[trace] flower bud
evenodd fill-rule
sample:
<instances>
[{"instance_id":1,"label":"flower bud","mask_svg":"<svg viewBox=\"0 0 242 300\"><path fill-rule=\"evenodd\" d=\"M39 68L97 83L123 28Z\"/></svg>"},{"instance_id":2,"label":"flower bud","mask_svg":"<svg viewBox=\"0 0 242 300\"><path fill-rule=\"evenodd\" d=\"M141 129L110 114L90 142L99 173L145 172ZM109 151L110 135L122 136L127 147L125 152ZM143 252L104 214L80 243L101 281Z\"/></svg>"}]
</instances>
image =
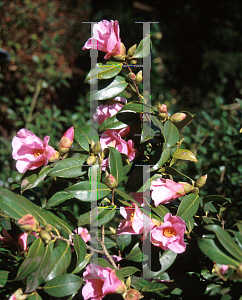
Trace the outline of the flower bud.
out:
<instances>
[{"instance_id":1,"label":"flower bud","mask_svg":"<svg viewBox=\"0 0 242 300\"><path fill-rule=\"evenodd\" d=\"M126 60L125 59L126 51L126 48L124 44L122 42L120 45L120 54L112 56L117 60L122 61Z\"/></svg>"},{"instance_id":2,"label":"flower bud","mask_svg":"<svg viewBox=\"0 0 242 300\"><path fill-rule=\"evenodd\" d=\"M116 180L114 176L112 174L108 174L106 170L106 174L105 183L110 189L115 189L117 186L118 185Z\"/></svg>"},{"instance_id":3,"label":"flower bud","mask_svg":"<svg viewBox=\"0 0 242 300\"><path fill-rule=\"evenodd\" d=\"M25 294L23 294L23 292L21 288L19 288L19 289L15 291L13 295L8 299L11 300L22 300L27 299L27 295L29 298L29 295Z\"/></svg>"},{"instance_id":4,"label":"flower bud","mask_svg":"<svg viewBox=\"0 0 242 300\"><path fill-rule=\"evenodd\" d=\"M59 160L60 154L58 151L55 151L55 152L51 157L49 161L51 162L55 162L55 161Z\"/></svg>"},{"instance_id":5,"label":"flower bud","mask_svg":"<svg viewBox=\"0 0 242 300\"><path fill-rule=\"evenodd\" d=\"M128 49L127 54L128 57L132 57L134 54L136 50L137 46L137 44L134 45Z\"/></svg>"},{"instance_id":6,"label":"flower bud","mask_svg":"<svg viewBox=\"0 0 242 300\"><path fill-rule=\"evenodd\" d=\"M128 290L126 294L124 299L127 300L138 300L144 297L139 291L134 289L129 289L131 290Z\"/></svg>"},{"instance_id":7,"label":"flower bud","mask_svg":"<svg viewBox=\"0 0 242 300\"><path fill-rule=\"evenodd\" d=\"M126 286L129 290L131 287L131 277L129 276L126 281Z\"/></svg>"},{"instance_id":8,"label":"flower bud","mask_svg":"<svg viewBox=\"0 0 242 300\"><path fill-rule=\"evenodd\" d=\"M199 188L198 187L194 187L192 191L192 193L199 194Z\"/></svg>"},{"instance_id":9,"label":"flower bud","mask_svg":"<svg viewBox=\"0 0 242 300\"><path fill-rule=\"evenodd\" d=\"M87 161L87 165L94 165L96 163L97 159L97 157L92 154L87 158L86 163Z\"/></svg>"},{"instance_id":10,"label":"flower bud","mask_svg":"<svg viewBox=\"0 0 242 300\"><path fill-rule=\"evenodd\" d=\"M141 70L136 74L135 81L138 86L142 81L143 79L142 70Z\"/></svg>"},{"instance_id":11,"label":"flower bud","mask_svg":"<svg viewBox=\"0 0 242 300\"><path fill-rule=\"evenodd\" d=\"M175 113L170 117L170 121L174 123L179 123L186 118L186 114L185 113L177 112L179 113Z\"/></svg>"},{"instance_id":12,"label":"flower bud","mask_svg":"<svg viewBox=\"0 0 242 300\"><path fill-rule=\"evenodd\" d=\"M206 175L202 176L199 178L198 179L195 183L196 187L200 188L204 186L206 183L207 177L207 173Z\"/></svg>"},{"instance_id":13,"label":"flower bud","mask_svg":"<svg viewBox=\"0 0 242 300\"><path fill-rule=\"evenodd\" d=\"M164 104L160 104L158 105L159 111L159 116L161 121L165 121L168 117L167 106Z\"/></svg>"},{"instance_id":14,"label":"flower bud","mask_svg":"<svg viewBox=\"0 0 242 300\"><path fill-rule=\"evenodd\" d=\"M137 60L133 59L129 62L131 65L136 65L137 64Z\"/></svg>"},{"instance_id":15,"label":"flower bud","mask_svg":"<svg viewBox=\"0 0 242 300\"><path fill-rule=\"evenodd\" d=\"M189 194L193 189L195 187L191 185L192 184L186 183L185 182L184 187L185 194Z\"/></svg>"},{"instance_id":16,"label":"flower bud","mask_svg":"<svg viewBox=\"0 0 242 300\"><path fill-rule=\"evenodd\" d=\"M100 141L97 142L92 145L91 143L91 148L90 149L93 154L96 155L101 151L101 148Z\"/></svg>"},{"instance_id":17,"label":"flower bud","mask_svg":"<svg viewBox=\"0 0 242 300\"><path fill-rule=\"evenodd\" d=\"M37 231L38 231L39 227L39 223L32 215L28 214L27 214L20 218L17 223L24 231L28 232Z\"/></svg>"},{"instance_id":18,"label":"flower bud","mask_svg":"<svg viewBox=\"0 0 242 300\"><path fill-rule=\"evenodd\" d=\"M126 287L123 281L117 288L115 292L115 293L122 294L126 291Z\"/></svg>"},{"instance_id":19,"label":"flower bud","mask_svg":"<svg viewBox=\"0 0 242 300\"><path fill-rule=\"evenodd\" d=\"M44 227L44 230L50 233L51 231L52 233L52 226L50 224L46 224Z\"/></svg>"},{"instance_id":20,"label":"flower bud","mask_svg":"<svg viewBox=\"0 0 242 300\"><path fill-rule=\"evenodd\" d=\"M72 145L74 136L74 128L72 127L65 132L59 143L58 149L61 154L63 154L67 153L70 149Z\"/></svg>"},{"instance_id":21,"label":"flower bud","mask_svg":"<svg viewBox=\"0 0 242 300\"><path fill-rule=\"evenodd\" d=\"M45 230L41 230L39 234L40 237L46 245L47 244L52 240L50 233Z\"/></svg>"},{"instance_id":22,"label":"flower bud","mask_svg":"<svg viewBox=\"0 0 242 300\"><path fill-rule=\"evenodd\" d=\"M133 82L135 80L136 76L133 72L131 72L128 74L128 78L130 82Z\"/></svg>"}]
</instances>

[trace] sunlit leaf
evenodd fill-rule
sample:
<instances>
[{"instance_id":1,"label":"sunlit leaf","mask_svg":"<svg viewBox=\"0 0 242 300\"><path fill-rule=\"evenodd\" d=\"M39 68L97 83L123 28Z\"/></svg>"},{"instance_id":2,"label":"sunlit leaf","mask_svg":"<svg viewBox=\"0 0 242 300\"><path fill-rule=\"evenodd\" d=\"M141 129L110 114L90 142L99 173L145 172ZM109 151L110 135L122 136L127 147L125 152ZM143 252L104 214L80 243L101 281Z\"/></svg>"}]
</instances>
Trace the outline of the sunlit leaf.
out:
<instances>
[{"instance_id":1,"label":"sunlit leaf","mask_svg":"<svg viewBox=\"0 0 242 300\"><path fill-rule=\"evenodd\" d=\"M198 162L197 159L193 153L189 150L185 149L179 149L181 148L177 149L173 154L172 157L177 158L175 159L187 160L191 161Z\"/></svg>"}]
</instances>

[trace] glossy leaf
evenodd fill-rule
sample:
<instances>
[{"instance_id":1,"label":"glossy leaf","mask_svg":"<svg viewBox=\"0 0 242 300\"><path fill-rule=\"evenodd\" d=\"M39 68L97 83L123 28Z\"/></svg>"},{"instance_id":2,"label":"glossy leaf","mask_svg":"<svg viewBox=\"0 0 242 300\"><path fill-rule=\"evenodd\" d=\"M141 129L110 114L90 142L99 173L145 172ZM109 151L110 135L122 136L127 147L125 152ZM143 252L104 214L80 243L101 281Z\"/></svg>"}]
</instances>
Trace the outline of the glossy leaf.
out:
<instances>
[{"instance_id":1,"label":"glossy leaf","mask_svg":"<svg viewBox=\"0 0 242 300\"><path fill-rule=\"evenodd\" d=\"M210 196L205 196L203 199L203 203L206 204L208 202L214 202L223 203L230 202L231 204L231 200L220 195L208 195Z\"/></svg>"},{"instance_id":2,"label":"glossy leaf","mask_svg":"<svg viewBox=\"0 0 242 300\"><path fill-rule=\"evenodd\" d=\"M131 244L131 235L129 234L122 234L118 236L117 235L116 242L121 252L122 251L127 247L127 246Z\"/></svg>"},{"instance_id":3,"label":"glossy leaf","mask_svg":"<svg viewBox=\"0 0 242 300\"><path fill-rule=\"evenodd\" d=\"M83 181L76 184L75 184L69 188L68 187L65 191L70 194L74 197L82 201L88 202L91 201L95 201L100 199L108 195L110 192L111 191L105 184L98 182L97 186L95 189L91 190L91 182L87 181Z\"/></svg>"},{"instance_id":4,"label":"glossy leaf","mask_svg":"<svg viewBox=\"0 0 242 300\"><path fill-rule=\"evenodd\" d=\"M107 207L104 208L100 207L99 206L100 213L99 211L98 218L98 226L100 226L104 224L106 224L114 218L116 211L116 206L111 206Z\"/></svg>"},{"instance_id":5,"label":"glossy leaf","mask_svg":"<svg viewBox=\"0 0 242 300\"><path fill-rule=\"evenodd\" d=\"M82 148L83 149L88 152L89 152L89 144L90 146L92 139L95 143L99 141L99 138L97 133L95 129L89 126L85 126L85 127L75 129L75 138L76 140Z\"/></svg>"},{"instance_id":6,"label":"glossy leaf","mask_svg":"<svg viewBox=\"0 0 242 300\"><path fill-rule=\"evenodd\" d=\"M49 176L54 177L74 178L78 177L86 173L82 171L82 166L83 164L86 160L87 156L85 155L81 156L83 157L77 157L69 158L59 161L58 162L51 170L49 173Z\"/></svg>"},{"instance_id":7,"label":"glossy leaf","mask_svg":"<svg viewBox=\"0 0 242 300\"><path fill-rule=\"evenodd\" d=\"M166 143L166 147L169 147L176 144L179 139L179 132L177 128L173 123L168 120L167 120L164 125L164 135Z\"/></svg>"},{"instance_id":8,"label":"glossy leaf","mask_svg":"<svg viewBox=\"0 0 242 300\"><path fill-rule=\"evenodd\" d=\"M39 185L39 183L43 182L46 177L50 171L50 166L45 166L47 167L42 168L39 174L33 174L28 177L24 178L21 184L21 191L22 193L27 190L35 187Z\"/></svg>"},{"instance_id":9,"label":"glossy leaf","mask_svg":"<svg viewBox=\"0 0 242 300\"><path fill-rule=\"evenodd\" d=\"M203 227L207 229L208 230L213 231L216 235L219 241L224 248L232 255L237 259L241 261L242 261L242 249L238 246L230 235L227 231L223 229L218 225L212 224L214 225L207 225Z\"/></svg>"},{"instance_id":10,"label":"glossy leaf","mask_svg":"<svg viewBox=\"0 0 242 300\"><path fill-rule=\"evenodd\" d=\"M78 227L80 227L87 224L90 224L91 220L91 216L97 218L98 212L98 208L99 207L95 208L91 211L89 211L81 215L80 216L78 220Z\"/></svg>"},{"instance_id":11,"label":"glossy leaf","mask_svg":"<svg viewBox=\"0 0 242 300\"><path fill-rule=\"evenodd\" d=\"M187 160L191 161L198 162L197 159L193 153L189 150L185 149L179 149L181 148L177 149L173 154L172 157L177 158L175 159Z\"/></svg>"},{"instance_id":12,"label":"glossy leaf","mask_svg":"<svg viewBox=\"0 0 242 300\"><path fill-rule=\"evenodd\" d=\"M8 278L8 274L9 272L8 271L0 270L0 287L4 287L4 286L6 283Z\"/></svg>"},{"instance_id":13,"label":"glossy leaf","mask_svg":"<svg viewBox=\"0 0 242 300\"><path fill-rule=\"evenodd\" d=\"M198 245L202 252L212 260L220 264L231 265L237 267L239 266L240 262L234 259L223 252L215 243L213 239L201 238L199 239L198 240Z\"/></svg>"},{"instance_id":14,"label":"glossy leaf","mask_svg":"<svg viewBox=\"0 0 242 300\"><path fill-rule=\"evenodd\" d=\"M164 149L161 154L160 159L155 163L150 170L151 172L154 171L155 171L163 166L168 160L170 156L170 148L168 147L169 148L164 148Z\"/></svg>"},{"instance_id":15,"label":"glossy leaf","mask_svg":"<svg viewBox=\"0 0 242 300\"><path fill-rule=\"evenodd\" d=\"M28 296L28 300L42 300L42 297L36 292L38 291L34 291L34 294L33 292L29 298Z\"/></svg>"},{"instance_id":16,"label":"glossy leaf","mask_svg":"<svg viewBox=\"0 0 242 300\"><path fill-rule=\"evenodd\" d=\"M153 282L151 283L150 283L146 285L142 288L141 292L146 292L155 293L159 295L161 295L161 292L169 288L165 285L161 283Z\"/></svg>"},{"instance_id":17,"label":"glossy leaf","mask_svg":"<svg viewBox=\"0 0 242 300\"><path fill-rule=\"evenodd\" d=\"M139 243L136 243L134 247L132 249L128 255L128 256L125 257L125 259L130 260L135 262L139 262L146 261L147 259L147 255L144 255L140 249L139 247Z\"/></svg>"},{"instance_id":18,"label":"glossy leaf","mask_svg":"<svg viewBox=\"0 0 242 300\"><path fill-rule=\"evenodd\" d=\"M129 200L133 202L137 202L135 201L134 201L133 197L129 195L125 192L118 189L113 190L116 192L114 193L116 193L122 197L127 200Z\"/></svg>"},{"instance_id":19,"label":"glossy leaf","mask_svg":"<svg viewBox=\"0 0 242 300\"><path fill-rule=\"evenodd\" d=\"M195 218L192 218L188 220L187 219L186 224L189 234L191 232L195 224L194 219Z\"/></svg>"},{"instance_id":20,"label":"glossy leaf","mask_svg":"<svg viewBox=\"0 0 242 300\"><path fill-rule=\"evenodd\" d=\"M103 258L97 257L95 257L91 259L91 262L103 268L110 267L108 268L114 269L114 268L110 263L109 261Z\"/></svg>"},{"instance_id":21,"label":"glossy leaf","mask_svg":"<svg viewBox=\"0 0 242 300\"><path fill-rule=\"evenodd\" d=\"M184 197L181 202L178 209L177 216L181 217L184 221L186 221L192 218L196 213L198 209L199 205L199 195L192 193L187 196Z\"/></svg>"},{"instance_id":22,"label":"glossy leaf","mask_svg":"<svg viewBox=\"0 0 242 300\"><path fill-rule=\"evenodd\" d=\"M121 129L125 128L130 125L134 123L137 119L138 115L132 112L126 112L118 115L117 114L104 120L102 124L101 123L100 131L104 131L108 129Z\"/></svg>"},{"instance_id":23,"label":"glossy leaf","mask_svg":"<svg viewBox=\"0 0 242 300\"><path fill-rule=\"evenodd\" d=\"M164 126L162 122L160 121L158 116L152 115L151 116L151 120L156 127L160 130L162 135L164 136ZM165 140L165 137L164 138Z\"/></svg>"},{"instance_id":24,"label":"glossy leaf","mask_svg":"<svg viewBox=\"0 0 242 300\"><path fill-rule=\"evenodd\" d=\"M47 282L43 288L46 293L52 296L57 297L64 297L73 294L77 291L78 291L82 284L83 280L78 276L71 274L66 274L55 277L51 281Z\"/></svg>"},{"instance_id":25,"label":"glossy leaf","mask_svg":"<svg viewBox=\"0 0 242 300\"><path fill-rule=\"evenodd\" d=\"M21 280L25 278L33 272L37 267L39 262L43 256L44 254L44 244L41 238L37 238L30 247L27 253L27 256L24 261L21 265L19 269L16 277L15 280Z\"/></svg>"},{"instance_id":26,"label":"glossy leaf","mask_svg":"<svg viewBox=\"0 0 242 300\"><path fill-rule=\"evenodd\" d=\"M48 201L45 208L47 209L51 209L53 207L57 206L62 203L68 200L73 198L73 196L68 193L64 191L60 191L60 192L55 193Z\"/></svg>"},{"instance_id":27,"label":"glossy leaf","mask_svg":"<svg viewBox=\"0 0 242 300\"><path fill-rule=\"evenodd\" d=\"M44 281L48 275L50 267L49 262L50 262L51 254L53 246L54 241L52 241L46 245L45 246L45 250L43 256L42 256L40 261L38 261L36 268L28 277L27 282L27 286L25 292L25 293L29 293L35 291Z\"/></svg>"},{"instance_id":28,"label":"glossy leaf","mask_svg":"<svg viewBox=\"0 0 242 300\"><path fill-rule=\"evenodd\" d=\"M50 224L54 230L59 230L61 229L68 233L71 233L71 230L68 224L63 220L62 220L55 215L48 211L46 211L33 203L26 198L22 196L16 194L6 189L0 188L0 206L3 211L12 218L18 220L22 217L27 214L31 214L39 221L41 225Z\"/></svg>"},{"instance_id":29,"label":"glossy leaf","mask_svg":"<svg viewBox=\"0 0 242 300\"><path fill-rule=\"evenodd\" d=\"M55 277L60 275L64 273L68 267L71 261L71 249L70 244L66 243L67 242L62 242L61 244L54 248L54 249L51 254L50 263L50 269L49 267L50 272L47 277L46 281L52 280Z\"/></svg>"},{"instance_id":30,"label":"glossy leaf","mask_svg":"<svg viewBox=\"0 0 242 300\"><path fill-rule=\"evenodd\" d=\"M127 266L129 267L120 268L122 269L115 270L115 272L118 278L123 278L131 275L137 272L138 272L142 273L141 272L138 268L131 266Z\"/></svg>"},{"instance_id":31,"label":"glossy leaf","mask_svg":"<svg viewBox=\"0 0 242 300\"><path fill-rule=\"evenodd\" d=\"M149 55L151 50L151 41L150 36L146 36L145 38L141 40L133 56L133 58L141 58L145 57Z\"/></svg>"},{"instance_id":32,"label":"glossy leaf","mask_svg":"<svg viewBox=\"0 0 242 300\"><path fill-rule=\"evenodd\" d=\"M161 204L156 207L151 207L154 212L159 216L162 218L164 218L165 215L170 212L168 208L165 206Z\"/></svg>"},{"instance_id":33,"label":"glossy leaf","mask_svg":"<svg viewBox=\"0 0 242 300\"><path fill-rule=\"evenodd\" d=\"M139 101L131 101L123 106L122 109L118 112L118 116L119 115L127 111L132 111L136 113L145 113L143 112L150 114L158 115L159 112L154 108L147 104L138 102Z\"/></svg>"},{"instance_id":34,"label":"glossy leaf","mask_svg":"<svg viewBox=\"0 0 242 300\"><path fill-rule=\"evenodd\" d=\"M107 86L104 88L100 90L92 91L87 95L87 99L92 101L93 100L104 100L112 98L117 96L127 87L128 83L126 82L124 77L120 76L116 76L114 80Z\"/></svg>"},{"instance_id":35,"label":"glossy leaf","mask_svg":"<svg viewBox=\"0 0 242 300\"><path fill-rule=\"evenodd\" d=\"M131 284L135 289L140 290L147 285L149 285L150 282L145 279L140 277L132 276Z\"/></svg>"},{"instance_id":36,"label":"glossy leaf","mask_svg":"<svg viewBox=\"0 0 242 300\"><path fill-rule=\"evenodd\" d=\"M108 79L113 77L117 75L122 69L122 64L117 62L112 62L112 64L108 64L104 65L100 63L96 64L94 68L89 72L87 76L86 75L85 83L87 82L89 83L94 79L98 78L99 80L102 79Z\"/></svg>"},{"instance_id":37,"label":"glossy leaf","mask_svg":"<svg viewBox=\"0 0 242 300\"><path fill-rule=\"evenodd\" d=\"M119 151L113 147L109 147L109 164L110 172L115 178L118 184L123 179L124 175L122 164L122 157Z\"/></svg>"},{"instance_id":38,"label":"glossy leaf","mask_svg":"<svg viewBox=\"0 0 242 300\"><path fill-rule=\"evenodd\" d=\"M92 253L90 254L86 254L86 255L83 261L78 265L76 267L72 272L72 274L76 274L80 272L83 268L85 268L87 264L88 264L90 260L92 255L94 254Z\"/></svg>"},{"instance_id":39,"label":"glossy leaf","mask_svg":"<svg viewBox=\"0 0 242 300\"><path fill-rule=\"evenodd\" d=\"M73 239L75 252L76 252L77 259L76 268L78 268L78 267L84 260L86 256L86 244L82 238L82 237L77 234L74 234ZM75 269L72 273L75 273Z\"/></svg>"},{"instance_id":40,"label":"glossy leaf","mask_svg":"<svg viewBox=\"0 0 242 300\"><path fill-rule=\"evenodd\" d=\"M159 171L159 172L169 174L175 176L183 176L189 179L190 181L191 179L189 177L175 169L175 168L168 166L164 167L162 167Z\"/></svg>"}]
</instances>

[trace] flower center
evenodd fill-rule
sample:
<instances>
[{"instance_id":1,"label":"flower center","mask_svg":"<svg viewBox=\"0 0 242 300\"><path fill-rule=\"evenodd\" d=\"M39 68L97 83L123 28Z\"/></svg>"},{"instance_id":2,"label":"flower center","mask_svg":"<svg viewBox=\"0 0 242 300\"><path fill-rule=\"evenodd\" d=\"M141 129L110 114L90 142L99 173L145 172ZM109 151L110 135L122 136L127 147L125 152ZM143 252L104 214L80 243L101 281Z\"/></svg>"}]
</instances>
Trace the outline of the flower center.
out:
<instances>
[{"instance_id":1,"label":"flower center","mask_svg":"<svg viewBox=\"0 0 242 300\"><path fill-rule=\"evenodd\" d=\"M44 152L44 150L42 149L35 149L34 152L34 157L37 157L43 154Z\"/></svg>"},{"instance_id":2,"label":"flower center","mask_svg":"<svg viewBox=\"0 0 242 300\"><path fill-rule=\"evenodd\" d=\"M164 236L169 238L175 235L176 233L174 229L170 227L166 227L168 228L165 228L163 232Z\"/></svg>"}]
</instances>

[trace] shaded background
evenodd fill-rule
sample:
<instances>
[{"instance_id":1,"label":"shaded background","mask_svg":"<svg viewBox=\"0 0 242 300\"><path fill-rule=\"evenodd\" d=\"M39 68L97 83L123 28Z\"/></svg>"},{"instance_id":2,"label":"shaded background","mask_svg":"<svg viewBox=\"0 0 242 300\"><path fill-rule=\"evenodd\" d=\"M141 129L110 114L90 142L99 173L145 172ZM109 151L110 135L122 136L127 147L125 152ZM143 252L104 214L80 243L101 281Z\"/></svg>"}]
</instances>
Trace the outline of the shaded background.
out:
<instances>
[{"instance_id":1,"label":"shaded background","mask_svg":"<svg viewBox=\"0 0 242 300\"><path fill-rule=\"evenodd\" d=\"M170 113L186 110L196 114L195 121L183 130L185 139L183 145L194 152L197 156L199 163L180 162L179 169L195 179L204 174L208 174L209 180L202 193L220 194L233 199L239 204L241 197L241 140L239 132L241 125L241 104L240 100L242 92L242 13L240 0L218 1L199 0L195 1L184 0L176 1L158 0L150 2L125 0L116 2L97 1L67 0L63 1L45 0L40 2L36 0L0 1L0 46L11 54L11 61L1 66L0 79L0 140L1 146L0 167L1 171L0 186L8 187L11 183L22 178L15 169L15 163L11 155L11 140L18 130L24 127L32 131L42 139L46 134L51 136L50 144L56 146L63 133L71 126L80 127L87 123L90 118L89 111L89 102L84 98L89 89L89 85L84 85L85 74L90 70L90 53L81 49L85 42L90 36L90 25L81 21L119 20L122 41L127 49L135 43L139 43L143 36L143 26L134 22L143 21L160 21L151 26L152 50L151 88L152 96L152 104L167 103ZM102 52L98 59L102 61Z\"/></svg>"}]
</instances>

